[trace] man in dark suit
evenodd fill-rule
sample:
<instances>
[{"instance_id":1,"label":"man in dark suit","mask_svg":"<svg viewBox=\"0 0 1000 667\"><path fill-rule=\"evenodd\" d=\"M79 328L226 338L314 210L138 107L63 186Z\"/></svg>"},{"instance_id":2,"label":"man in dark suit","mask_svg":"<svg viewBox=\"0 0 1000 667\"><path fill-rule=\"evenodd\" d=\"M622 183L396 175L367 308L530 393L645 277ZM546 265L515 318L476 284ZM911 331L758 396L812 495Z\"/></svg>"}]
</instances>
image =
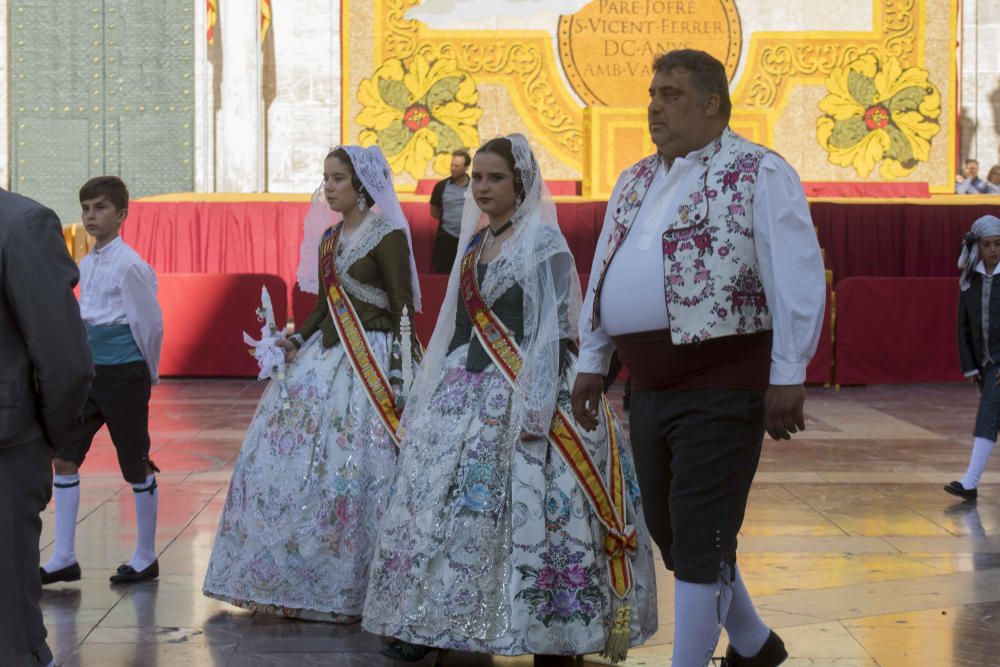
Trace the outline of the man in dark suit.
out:
<instances>
[{"instance_id":1,"label":"man in dark suit","mask_svg":"<svg viewBox=\"0 0 1000 667\"><path fill-rule=\"evenodd\" d=\"M52 481L51 449L64 443L87 397L93 372L88 343L73 289L78 280L78 270L67 252L58 217L49 209L25 197L0 189L0 592L0 666L51 665L52 661L39 604L41 589L39 565L40 514L50 498Z\"/></svg>"}]
</instances>

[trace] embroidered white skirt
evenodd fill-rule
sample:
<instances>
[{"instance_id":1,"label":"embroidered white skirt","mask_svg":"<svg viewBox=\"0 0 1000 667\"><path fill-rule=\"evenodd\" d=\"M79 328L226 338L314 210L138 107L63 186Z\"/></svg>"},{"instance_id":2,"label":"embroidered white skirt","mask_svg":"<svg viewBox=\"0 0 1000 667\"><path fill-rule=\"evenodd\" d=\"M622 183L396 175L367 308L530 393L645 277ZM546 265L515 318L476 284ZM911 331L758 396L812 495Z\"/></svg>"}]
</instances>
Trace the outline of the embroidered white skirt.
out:
<instances>
[{"instance_id":1,"label":"embroidered white skirt","mask_svg":"<svg viewBox=\"0 0 1000 667\"><path fill-rule=\"evenodd\" d=\"M468 345L454 350L445 362L443 379L429 408L411 424L402 443L395 493L384 516L372 567L363 623L365 630L419 644L501 655L586 653L602 650L620 602L611 590L603 544L604 530L559 452L544 439L521 441L519 428L509 423L513 389L493 365L480 374L464 370ZM632 607L631 645L639 644L655 632L657 621L653 559L627 437L615 422L624 471L629 517L638 532L638 549L632 561L636 588L624 602ZM604 476L608 467L608 437L603 417L595 432L582 433L585 445ZM561 377L560 404L567 410L575 369L568 368Z\"/></svg>"},{"instance_id":2,"label":"embroidered white skirt","mask_svg":"<svg viewBox=\"0 0 1000 667\"><path fill-rule=\"evenodd\" d=\"M342 620L343 615L356 616L362 613L369 568L381 514L388 501L395 471L396 451L353 370L341 344L325 349L319 332L304 345L286 372L287 408L278 383L272 379L249 426L236 463L204 583L204 594L242 607L313 620ZM366 335L377 361L388 369L391 341L390 333L372 332Z\"/></svg>"}]
</instances>

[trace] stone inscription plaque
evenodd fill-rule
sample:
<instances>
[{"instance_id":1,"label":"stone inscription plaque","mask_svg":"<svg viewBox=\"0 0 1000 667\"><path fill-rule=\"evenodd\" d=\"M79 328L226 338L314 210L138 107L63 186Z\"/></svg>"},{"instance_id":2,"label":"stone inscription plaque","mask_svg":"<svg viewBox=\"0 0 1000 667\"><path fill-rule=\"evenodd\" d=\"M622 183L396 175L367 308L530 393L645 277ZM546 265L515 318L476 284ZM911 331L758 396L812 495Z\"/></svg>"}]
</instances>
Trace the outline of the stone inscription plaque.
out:
<instances>
[{"instance_id":1,"label":"stone inscription plaque","mask_svg":"<svg viewBox=\"0 0 1000 667\"><path fill-rule=\"evenodd\" d=\"M574 14L559 17L558 40L561 61L570 84L586 105L609 106L644 106L648 99L648 87L652 74L651 64L656 55L673 49L690 48L708 51L724 64L731 80L738 64L742 40L739 16L733 0L595 0Z\"/></svg>"}]
</instances>

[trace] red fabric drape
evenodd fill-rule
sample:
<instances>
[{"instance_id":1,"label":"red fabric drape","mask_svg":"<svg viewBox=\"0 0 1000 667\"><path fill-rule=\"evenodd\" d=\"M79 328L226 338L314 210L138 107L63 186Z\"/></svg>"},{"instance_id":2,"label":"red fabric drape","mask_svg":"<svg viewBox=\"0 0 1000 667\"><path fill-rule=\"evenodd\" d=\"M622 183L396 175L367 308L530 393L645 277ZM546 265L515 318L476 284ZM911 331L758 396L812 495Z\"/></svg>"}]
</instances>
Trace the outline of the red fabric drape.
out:
<instances>
[{"instance_id":1,"label":"red fabric drape","mask_svg":"<svg viewBox=\"0 0 1000 667\"><path fill-rule=\"evenodd\" d=\"M308 209L308 202L145 202L138 201L131 204L128 219L122 229L122 237L159 273L268 273L280 276L289 286L294 285L302 234L302 222ZM602 225L606 204L602 202L562 202L557 204L561 226L581 271L589 271L594 247ZM402 209L410 224L418 273L429 273L437 222L429 216L429 205L425 202L402 202Z\"/></svg>"},{"instance_id":2,"label":"red fabric drape","mask_svg":"<svg viewBox=\"0 0 1000 667\"><path fill-rule=\"evenodd\" d=\"M287 312L286 285L280 277L272 275L244 274L163 273L158 276L158 299L164 315L164 336L161 354L160 371L161 376L225 376L238 377L257 376L257 363L248 353L242 335L244 331L258 340L263 323L256 319L256 309L260 307L261 287L266 286L271 296L277 327L285 326Z\"/></svg>"},{"instance_id":3,"label":"red fabric drape","mask_svg":"<svg viewBox=\"0 0 1000 667\"><path fill-rule=\"evenodd\" d=\"M964 206L923 204L882 204L813 202L810 207L821 245L826 251L827 268L832 270L839 290L839 281L855 276L914 277L958 277L956 265L962 237L976 219L985 214L1000 215L1000 196L996 205L973 204Z\"/></svg>"},{"instance_id":4,"label":"red fabric drape","mask_svg":"<svg viewBox=\"0 0 1000 667\"><path fill-rule=\"evenodd\" d=\"M303 219L308 205L302 202L133 202L122 235L158 272L258 272L279 275L290 285L294 284ZM924 204L812 203L811 208L821 246L826 250L827 268L833 269L835 282L854 276L924 276L951 277L957 275L955 267L961 238L976 218L988 213L1000 216L1000 197L996 205L972 204L965 206ZM559 221L581 272L590 271L595 246L603 221L606 202L558 202ZM436 228L426 202L403 202L402 207L411 224L418 272L428 273Z\"/></svg>"},{"instance_id":5,"label":"red fabric drape","mask_svg":"<svg viewBox=\"0 0 1000 667\"><path fill-rule=\"evenodd\" d=\"M961 379L957 356L956 317L959 288L957 278L863 278L842 279L837 287L836 358L836 380L840 384L909 383L956 381Z\"/></svg>"}]
</instances>

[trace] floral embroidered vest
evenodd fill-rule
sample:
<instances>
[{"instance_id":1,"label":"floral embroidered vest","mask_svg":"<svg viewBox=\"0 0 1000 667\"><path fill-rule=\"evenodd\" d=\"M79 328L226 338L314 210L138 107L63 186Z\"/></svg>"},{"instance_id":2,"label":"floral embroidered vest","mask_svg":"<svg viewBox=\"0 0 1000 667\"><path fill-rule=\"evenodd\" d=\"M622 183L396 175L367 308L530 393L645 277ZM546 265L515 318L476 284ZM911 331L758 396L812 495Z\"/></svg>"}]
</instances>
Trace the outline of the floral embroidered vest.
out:
<instances>
[{"instance_id":1,"label":"floral embroidered vest","mask_svg":"<svg viewBox=\"0 0 1000 667\"><path fill-rule=\"evenodd\" d=\"M696 189L683 197L676 211L664 212L672 217L662 237L665 300L670 318L671 338L674 344L687 344L724 336L748 334L771 329L772 324L759 271L753 235L753 199L760 162L770 150L741 138L727 128L700 157L702 173ZM628 234L661 161L659 154L645 158L628 169L624 186L612 204L614 226L595 289L591 327L600 325L600 295L607 269Z\"/></svg>"}]
</instances>

